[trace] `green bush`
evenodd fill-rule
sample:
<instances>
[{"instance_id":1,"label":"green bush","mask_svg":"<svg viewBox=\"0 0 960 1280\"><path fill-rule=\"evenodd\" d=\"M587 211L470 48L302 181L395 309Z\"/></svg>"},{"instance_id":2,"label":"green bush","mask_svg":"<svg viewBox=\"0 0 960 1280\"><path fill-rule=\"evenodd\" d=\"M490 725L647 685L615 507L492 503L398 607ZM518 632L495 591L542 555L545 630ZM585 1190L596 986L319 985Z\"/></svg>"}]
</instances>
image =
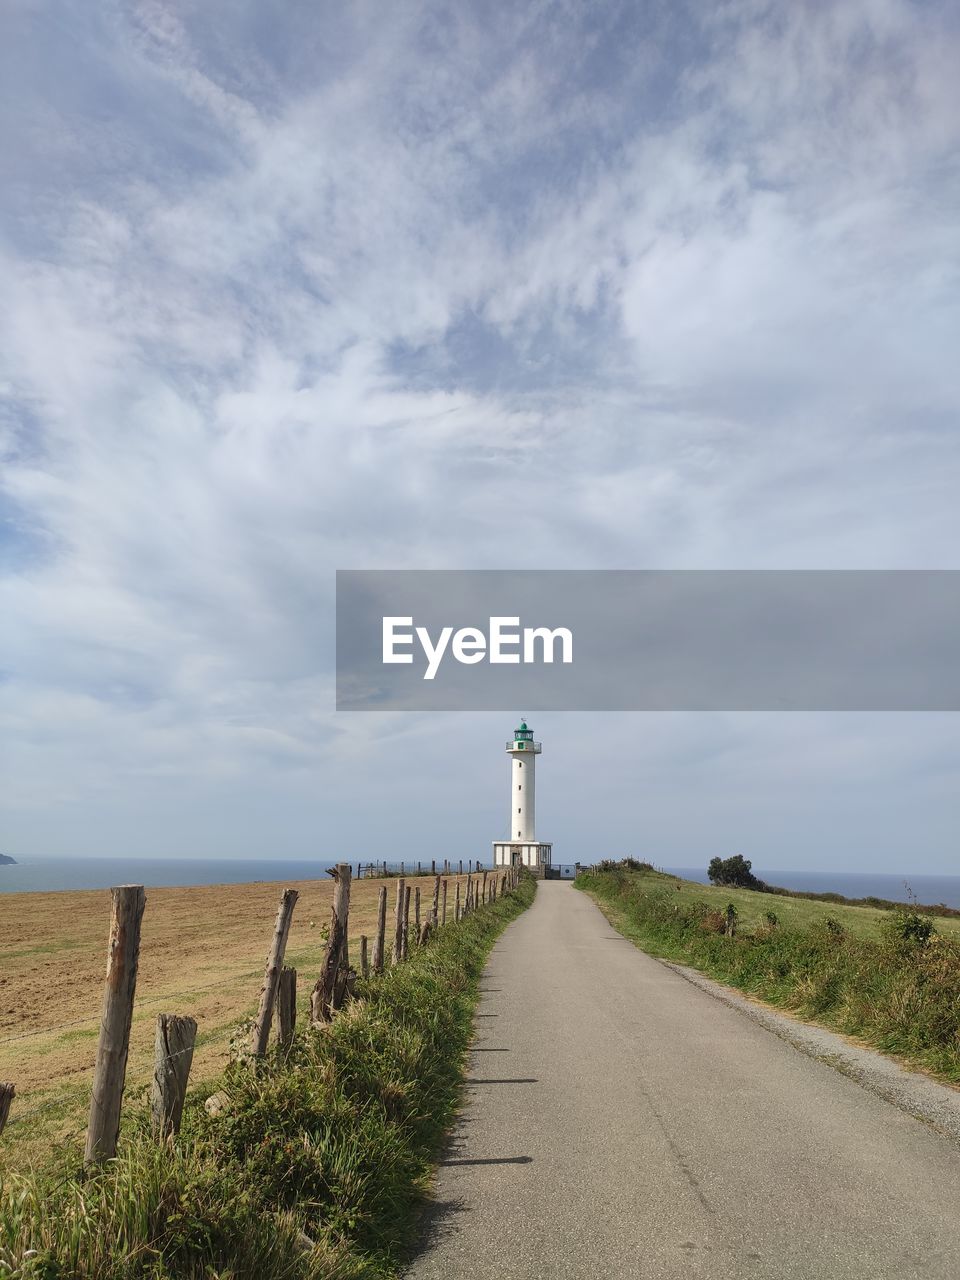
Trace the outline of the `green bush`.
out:
<instances>
[{"instance_id":1,"label":"green bush","mask_svg":"<svg viewBox=\"0 0 960 1280\"><path fill-rule=\"evenodd\" d=\"M885 918L881 927L884 934L889 941L922 947L926 946L936 931L931 918L916 911L896 910Z\"/></svg>"}]
</instances>

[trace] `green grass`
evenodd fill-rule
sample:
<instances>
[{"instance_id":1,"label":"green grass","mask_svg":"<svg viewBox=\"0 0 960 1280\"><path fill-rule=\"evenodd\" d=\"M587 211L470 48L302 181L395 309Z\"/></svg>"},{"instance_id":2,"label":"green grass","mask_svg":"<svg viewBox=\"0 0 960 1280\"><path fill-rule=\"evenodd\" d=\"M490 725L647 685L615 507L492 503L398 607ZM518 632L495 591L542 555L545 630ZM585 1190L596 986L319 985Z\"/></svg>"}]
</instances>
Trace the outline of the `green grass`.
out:
<instances>
[{"instance_id":1,"label":"green grass","mask_svg":"<svg viewBox=\"0 0 960 1280\"><path fill-rule=\"evenodd\" d=\"M937 930L925 945L896 936L897 913L828 904L747 891L704 886L654 872L612 870L583 874L576 886L593 896L615 927L649 953L691 966L719 980L805 1018L855 1036L885 1052L896 1054L950 1082L960 1082L960 946L950 920L935 920ZM729 902L738 911L736 935L724 937L721 920ZM776 923L767 920L766 912L776 913Z\"/></svg>"},{"instance_id":2,"label":"green grass","mask_svg":"<svg viewBox=\"0 0 960 1280\"><path fill-rule=\"evenodd\" d=\"M530 904L535 886L525 879L518 890L442 931L404 965L362 985L357 998L322 1032L303 1031L285 1056L276 1051L261 1064L239 1064L188 1098L182 1133L172 1148L152 1141L143 1105L128 1106L119 1155L94 1174L84 1175L77 1146L66 1146L39 1174L7 1174L0 1185L0 1277L28 1280L335 1280L396 1275L414 1236L416 1215L459 1101L478 985L488 952L502 927ZM227 1111L214 1119L207 1115L201 1100L216 1088L230 1096Z\"/></svg>"},{"instance_id":3,"label":"green grass","mask_svg":"<svg viewBox=\"0 0 960 1280\"><path fill-rule=\"evenodd\" d=\"M644 878L643 883L651 888L655 887L674 894L674 902L687 910L696 901L706 902L715 909L725 909L727 902L733 902L740 916L741 927L751 931L761 925L768 911L773 911L785 927L792 929L805 929L831 918L839 920L848 933L862 938L880 937L882 922L890 916L888 911L869 906L849 905L797 896L764 893L746 889L702 884L655 871L633 873ZM960 919L953 917L935 919L936 929L945 936L960 939Z\"/></svg>"}]
</instances>

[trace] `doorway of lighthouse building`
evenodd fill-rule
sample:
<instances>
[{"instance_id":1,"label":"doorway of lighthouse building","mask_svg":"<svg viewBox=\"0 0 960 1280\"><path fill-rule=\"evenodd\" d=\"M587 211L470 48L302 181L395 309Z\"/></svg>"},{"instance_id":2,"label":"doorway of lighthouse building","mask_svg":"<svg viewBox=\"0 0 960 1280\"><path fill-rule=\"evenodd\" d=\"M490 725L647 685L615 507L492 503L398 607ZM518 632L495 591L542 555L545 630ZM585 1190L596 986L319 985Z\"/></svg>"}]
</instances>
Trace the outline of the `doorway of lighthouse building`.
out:
<instances>
[{"instance_id":1,"label":"doorway of lighthouse building","mask_svg":"<svg viewBox=\"0 0 960 1280\"><path fill-rule=\"evenodd\" d=\"M520 846L513 846L511 849L511 859L513 867L522 865L522 854Z\"/></svg>"}]
</instances>

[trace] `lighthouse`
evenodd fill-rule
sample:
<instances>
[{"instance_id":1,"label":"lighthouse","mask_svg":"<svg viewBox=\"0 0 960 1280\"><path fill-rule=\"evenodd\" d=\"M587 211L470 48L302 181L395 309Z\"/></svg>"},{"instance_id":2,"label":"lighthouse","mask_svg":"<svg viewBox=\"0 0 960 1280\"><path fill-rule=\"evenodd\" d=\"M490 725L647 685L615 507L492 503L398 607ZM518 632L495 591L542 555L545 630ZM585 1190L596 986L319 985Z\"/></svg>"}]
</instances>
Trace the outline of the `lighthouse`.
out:
<instances>
[{"instance_id":1,"label":"lighthouse","mask_svg":"<svg viewBox=\"0 0 960 1280\"><path fill-rule=\"evenodd\" d=\"M506 743L506 749L511 759L510 796L508 839L493 842L493 866L523 865L540 874L551 864L552 845L537 840L535 832L536 760L542 749L542 744L536 741L525 720L521 720L519 727L515 729L513 739Z\"/></svg>"}]
</instances>

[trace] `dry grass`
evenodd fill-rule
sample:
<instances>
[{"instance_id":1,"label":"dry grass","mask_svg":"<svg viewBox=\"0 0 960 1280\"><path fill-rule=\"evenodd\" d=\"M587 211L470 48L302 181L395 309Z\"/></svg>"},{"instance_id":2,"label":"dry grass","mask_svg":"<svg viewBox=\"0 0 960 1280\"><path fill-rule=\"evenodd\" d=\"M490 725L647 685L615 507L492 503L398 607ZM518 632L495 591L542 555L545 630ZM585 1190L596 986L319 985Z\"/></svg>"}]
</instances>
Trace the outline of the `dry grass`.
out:
<instances>
[{"instance_id":1,"label":"dry grass","mask_svg":"<svg viewBox=\"0 0 960 1280\"><path fill-rule=\"evenodd\" d=\"M110 890L0 895L0 1079L15 1081L18 1093L0 1145L0 1162L21 1168L48 1156L51 1142L83 1129L99 1026L110 912ZM255 1011L281 890L286 884L262 883L149 889L143 924L136 1002L127 1075L128 1091L146 1087L150 1079L156 1016L160 1011L190 1014L200 1024L191 1081L209 1079L220 1072L228 1059L231 1035ZM293 883L299 891L285 961L298 969L298 1019L308 1016L309 996L322 955L334 884L330 878ZM352 960L358 962L360 934L374 935L379 887L388 884L388 938L397 882L363 878L352 885L350 935ZM427 899L432 893L432 880L423 877L412 881ZM449 909L452 913L456 877L449 877Z\"/></svg>"}]
</instances>

